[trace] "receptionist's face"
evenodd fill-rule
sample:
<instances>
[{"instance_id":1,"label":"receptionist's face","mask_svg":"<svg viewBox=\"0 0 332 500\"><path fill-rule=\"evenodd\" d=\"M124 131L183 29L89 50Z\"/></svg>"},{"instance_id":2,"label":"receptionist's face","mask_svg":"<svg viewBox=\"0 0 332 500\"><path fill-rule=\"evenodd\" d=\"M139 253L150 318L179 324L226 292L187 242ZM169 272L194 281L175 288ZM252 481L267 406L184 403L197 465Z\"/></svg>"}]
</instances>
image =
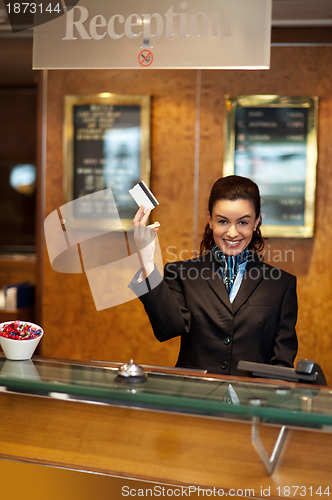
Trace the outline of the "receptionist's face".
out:
<instances>
[{"instance_id":1,"label":"receptionist's face","mask_svg":"<svg viewBox=\"0 0 332 500\"><path fill-rule=\"evenodd\" d=\"M216 202L213 208L212 213L209 217L209 223L213 233L214 240L218 247L227 255L237 255L243 251L249 244L252 238L253 232L256 228L260 219L255 217L255 211L251 202L247 200L239 199L237 200L220 200Z\"/></svg>"}]
</instances>

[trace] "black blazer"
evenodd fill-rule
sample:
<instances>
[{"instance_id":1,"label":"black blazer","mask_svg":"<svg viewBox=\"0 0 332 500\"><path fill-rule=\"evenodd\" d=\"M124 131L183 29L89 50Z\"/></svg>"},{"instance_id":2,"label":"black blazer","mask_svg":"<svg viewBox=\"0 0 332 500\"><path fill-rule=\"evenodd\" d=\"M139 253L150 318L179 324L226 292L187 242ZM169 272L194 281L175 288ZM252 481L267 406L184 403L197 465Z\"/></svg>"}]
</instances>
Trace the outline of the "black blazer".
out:
<instances>
[{"instance_id":1,"label":"black blazer","mask_svg":"<svg viewBox=\"0 0 332 500\"><path fill-rule=\"evenodd\" d=\"M240 360L277 364L291 367L296 356L298 343L295 329L297 312L296 277L262 262L258 257L253 254L247 265L239 291L233 303L229 300L218 264L214 261L211 254L192 260L170 263L165 266L163 280L156 268L148 278L151 289L145 294L143 290L144 282L130 285L142 302L149 317L156 338L161 342L181 335L181 346L176 366L181 367L204 369L212 373L231 374L238 375L237 365Z\"/></svg>"}]
</instances>

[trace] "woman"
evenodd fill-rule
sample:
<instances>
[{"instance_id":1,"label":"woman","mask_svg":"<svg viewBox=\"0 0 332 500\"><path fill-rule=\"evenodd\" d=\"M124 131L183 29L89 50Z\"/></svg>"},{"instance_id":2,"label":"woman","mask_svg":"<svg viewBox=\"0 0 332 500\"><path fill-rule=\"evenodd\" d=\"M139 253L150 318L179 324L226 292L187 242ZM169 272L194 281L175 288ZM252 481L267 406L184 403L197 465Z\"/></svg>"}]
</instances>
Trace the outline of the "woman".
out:
<instances>
[{"instance_id":1,"label":"woman","mask_svg":"<svg viewBox=\"0 0 332 500\"><path fill-rule=\"evenodd\" d=\"M238 375L237 365L240 360L274 364L292 367L297 351L297 338L295 328L297 317L296 277L264 263L257 252L263 248L261 232L260 197L257 185L249 179L235 175L218 179L213 186L209 198L208 221L201 245L201 253L197 259L170 263L165 266L163 279L153 263L153 245L146 246L145 233L150 230L155 235L159 228L159 223L146 227L150 211L144 212L144 207L140 207L133 221L138 244L142 249L143 271L135 277L130 286L140 298L148 315L156 338L161 342L181 335L181 344L177 367L202 369L214 373ZM148 293L141 292L148 285Z\"/></svg>"}]
</instances>

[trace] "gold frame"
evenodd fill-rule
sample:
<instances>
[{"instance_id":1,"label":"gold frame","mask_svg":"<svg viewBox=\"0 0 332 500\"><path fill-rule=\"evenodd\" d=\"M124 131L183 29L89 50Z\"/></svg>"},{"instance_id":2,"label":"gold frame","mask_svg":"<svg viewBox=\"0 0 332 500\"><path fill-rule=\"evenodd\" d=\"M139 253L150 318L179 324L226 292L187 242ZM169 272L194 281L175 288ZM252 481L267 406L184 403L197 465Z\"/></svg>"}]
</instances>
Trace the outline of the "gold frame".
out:
<instances>
[{"instance_id":1,"label":"gold frame","mask_svg":"<svg viewBox=\"0 0 332 500\"><path fill-rule=\"evenodd\" d=\"M150 146L151 97L148 95L136 95L116 94L105 92L92 95L66 95L64 101L64 134L63 138L64 148L64 190L66 203L74 200L75 178L75 156L74 117L74 106L85 106L89 105L108 106L123 106L123 107L136 105L140 107L140 129L141 133L139 165L139 180L143 180L150 187L151 161ZM74 221L76 226L84 226L89 225L88 219ZM132 218L125 219L121 218L121 221L124 226L131 224ZM97 227L102 227L107 226L107 222L102 219L97 222Z\"/></svg>"},{"instance_id":2,"label":"gold frame","mask_svg":"<svg viewBox=\"0 0 332 500\"><path fill-rule=\"evenodd\" d=\"M318 152L317 151L317 145L318 97L292 97L273 95L242 95L244 96L231 97L227 96L225 100L225 143L223 176L234 174L245 175L238 172L235 163L235 158L236 136L238 132L236 120L236 111L238 107L249 108L257 108L258 113L260 108L303 108L307 109L306 120L307 118L307 130L305 131L306 147L306 159L304 185L304 211L302 215L305 223L296 225L288 223L282 220L275 224L264 225L264 218L263 221L262 230L263 236L270 237L301 238L311 238L314 234L315 208L316 176ZM275 148L279 145L274 142L268 144L264 144L264 148L268 147ZM284 136L286 140L290 136Z\"/></svg>"}]
</instances>

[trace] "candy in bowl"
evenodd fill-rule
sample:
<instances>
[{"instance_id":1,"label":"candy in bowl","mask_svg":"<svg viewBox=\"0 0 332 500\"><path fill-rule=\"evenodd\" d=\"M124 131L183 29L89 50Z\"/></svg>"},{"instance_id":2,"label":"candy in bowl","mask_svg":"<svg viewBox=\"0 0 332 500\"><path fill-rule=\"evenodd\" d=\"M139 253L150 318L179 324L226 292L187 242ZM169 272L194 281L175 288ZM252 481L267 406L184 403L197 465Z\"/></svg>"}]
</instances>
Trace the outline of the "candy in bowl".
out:
<instances>
[{"instance_id":1,"label":"candy in bowl","mask_svg":"<svg viewBox=\"0 0 332 500\"><path fill-rule=\"evenodd\" d=\"M7 359L14 360L23 360L30 359L34 352L43 335L43 330L40 326L30 322L24 321L17 320L13 321L8 321L0 324L0 345Z\"/></svg>"}]
</instances>

